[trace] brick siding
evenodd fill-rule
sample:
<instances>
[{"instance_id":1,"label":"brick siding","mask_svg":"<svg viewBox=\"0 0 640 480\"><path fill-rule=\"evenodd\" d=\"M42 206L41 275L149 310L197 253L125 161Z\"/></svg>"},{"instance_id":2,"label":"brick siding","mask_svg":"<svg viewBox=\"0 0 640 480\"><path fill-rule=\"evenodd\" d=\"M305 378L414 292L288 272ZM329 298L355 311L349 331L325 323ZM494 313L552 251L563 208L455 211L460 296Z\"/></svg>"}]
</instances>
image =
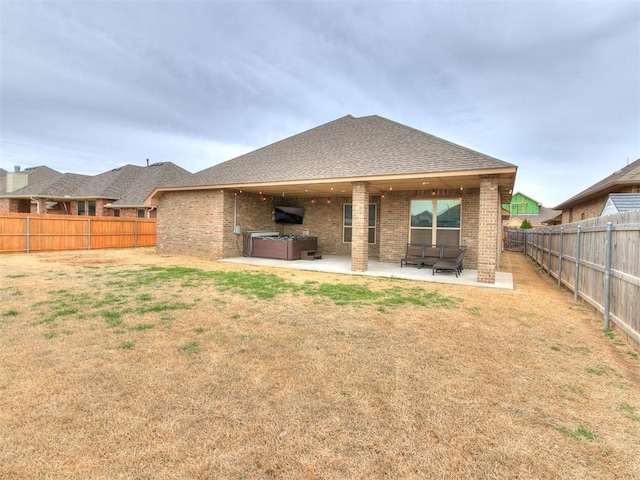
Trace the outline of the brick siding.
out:
<instances>
[{"instance_id":1,"label":"brick siding","mask_svg":"<svg viewBox=\"0 0 640 480\"><path fill-rule=\"evenodd\" d=\"M211 259L236 257L242 255L242 236L233 233L235 211L237 225L242 232L269 230L285 235L301 235L306 229L310 236L318 237L318 250L320 254L350 256L352 244L343 242L343 204L353 204L351 197L319 197L315 198L265 197L252 193L237 193L215 190L197 191L165 192L160 199L158 210L158 252L166 254L185 254ZM378 258L383 262L397 263L404 254L410 231L410 200L434 197L405 192L392 192L384 197L376 196L369 197L369 202L377 205L376 243L368 245L368 258ZM455 190L438 192L437 198L461 198L461 243L468 247L464 265L470 268L478 268L480 211L480 189L467 189L463 193ZM273 223L273 208L281 205L305 208L304 224L299 225ZM497 242L498 196L497 186L490 199L493 203L492 214L482 220L494 224L493 235ZM490 265L497 266L497 255L493 244Z\"/></svg>"}]
</instances>

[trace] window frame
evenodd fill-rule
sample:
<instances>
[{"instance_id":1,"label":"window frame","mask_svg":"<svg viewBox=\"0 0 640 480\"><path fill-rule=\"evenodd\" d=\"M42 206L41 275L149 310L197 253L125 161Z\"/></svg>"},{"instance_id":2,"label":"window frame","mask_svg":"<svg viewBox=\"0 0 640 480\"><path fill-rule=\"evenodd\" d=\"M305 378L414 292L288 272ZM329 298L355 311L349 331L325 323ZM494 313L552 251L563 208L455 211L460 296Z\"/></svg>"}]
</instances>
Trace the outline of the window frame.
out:
<instances>
[{"instance_id":1,"label":"window frame","mask_svg":"<svg viewBox=\"0 0 640 480\"><path fill-rule=\"evenodd\" d=\"M457 244L460 245L463 221L462 206L462 200L458 198L416 198L410 200L409 211L409 217L408 221L409 225L409 236L410 242L414 242L413 233L416 230L431 230L431 241L426 243L435 244L448 242L438 242L438 232L441 231L458 232ZM438 202L442 202L444 201L451 201L456 202L460 206L459 223L459 227L442 227L438 226ZM431 202L431 225L425 227L413 226L412 221L412 210L413 202ZM424 242L416 242L420 244Z\"/></svg>"}]
</instances>

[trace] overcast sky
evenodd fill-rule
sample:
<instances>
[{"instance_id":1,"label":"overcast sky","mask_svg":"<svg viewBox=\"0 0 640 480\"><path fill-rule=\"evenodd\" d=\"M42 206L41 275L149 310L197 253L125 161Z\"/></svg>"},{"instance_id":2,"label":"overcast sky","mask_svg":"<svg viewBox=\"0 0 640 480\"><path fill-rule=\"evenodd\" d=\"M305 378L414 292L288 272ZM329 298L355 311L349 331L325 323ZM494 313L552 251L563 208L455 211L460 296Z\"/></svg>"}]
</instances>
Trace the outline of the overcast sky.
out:
<instances>
[{"instance_id":1,"label":"overcast sky","mask_svg":"<svg viewBox=\"0 0 640 480\"><path fill-rule=\"evenodd\" d=\"M108 1L66 1L0 0L0 166L6 170L45 165L62 172L97 174L125 164L172 161L192 173L348 114L359 116L377 114L519 166L515 188L551 208L640 157L640 2L636 1L348 1Z\"/></svg>"}]
</instances>

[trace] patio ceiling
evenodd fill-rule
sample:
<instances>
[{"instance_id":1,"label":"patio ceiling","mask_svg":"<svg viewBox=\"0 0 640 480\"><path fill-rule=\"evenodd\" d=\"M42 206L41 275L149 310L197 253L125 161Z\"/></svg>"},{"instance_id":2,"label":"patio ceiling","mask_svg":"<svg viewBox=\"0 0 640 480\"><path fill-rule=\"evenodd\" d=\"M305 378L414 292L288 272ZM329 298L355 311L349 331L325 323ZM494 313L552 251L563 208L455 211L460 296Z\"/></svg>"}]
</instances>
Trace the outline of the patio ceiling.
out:
<instances>
[{"instance_id":1,"label":"patio ceiling","mask_svg":"<svg viewBox=\"0 0 640 480\"><path fill-rule=\"evenodd\" d=\"M511 169L505 169L501 171L488 172L486 171L463 174L454 174L448 173L433 175L406 175L364 178L343 178L316 180L301 182L294 181L253 184L220 185L214 188L259 194L271 196L309 197L352 196L352 182L359 181L365 181L371 183L370 194L373 196L391 192L423 192L427 193L449 190L463 191L467 189L479 189L481 175L499 175L499 187L502 193L509 196L514 184L515 176L515 171Z\"/></svg>"}]
</instances>

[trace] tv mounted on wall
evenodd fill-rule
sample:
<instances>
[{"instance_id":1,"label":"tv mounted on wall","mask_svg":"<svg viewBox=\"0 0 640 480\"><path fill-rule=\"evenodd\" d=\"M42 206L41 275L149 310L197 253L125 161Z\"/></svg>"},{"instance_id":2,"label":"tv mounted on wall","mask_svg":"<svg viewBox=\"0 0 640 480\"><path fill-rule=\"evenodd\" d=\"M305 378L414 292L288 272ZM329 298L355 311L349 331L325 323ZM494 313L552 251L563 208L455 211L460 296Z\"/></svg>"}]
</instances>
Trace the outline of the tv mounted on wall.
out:
<instances>
[{"instance_id":1,"label":"tv mounted on wall","mask_svg":"<svg viewBox=\"0 0 640 480\"><path fill-rule=\"evenodd\" d=\"M277 206L274 209L274 219L275 223L290 224L303 224L304 210L305 209L297 207Z\"/></svg>"}]
</instances>

